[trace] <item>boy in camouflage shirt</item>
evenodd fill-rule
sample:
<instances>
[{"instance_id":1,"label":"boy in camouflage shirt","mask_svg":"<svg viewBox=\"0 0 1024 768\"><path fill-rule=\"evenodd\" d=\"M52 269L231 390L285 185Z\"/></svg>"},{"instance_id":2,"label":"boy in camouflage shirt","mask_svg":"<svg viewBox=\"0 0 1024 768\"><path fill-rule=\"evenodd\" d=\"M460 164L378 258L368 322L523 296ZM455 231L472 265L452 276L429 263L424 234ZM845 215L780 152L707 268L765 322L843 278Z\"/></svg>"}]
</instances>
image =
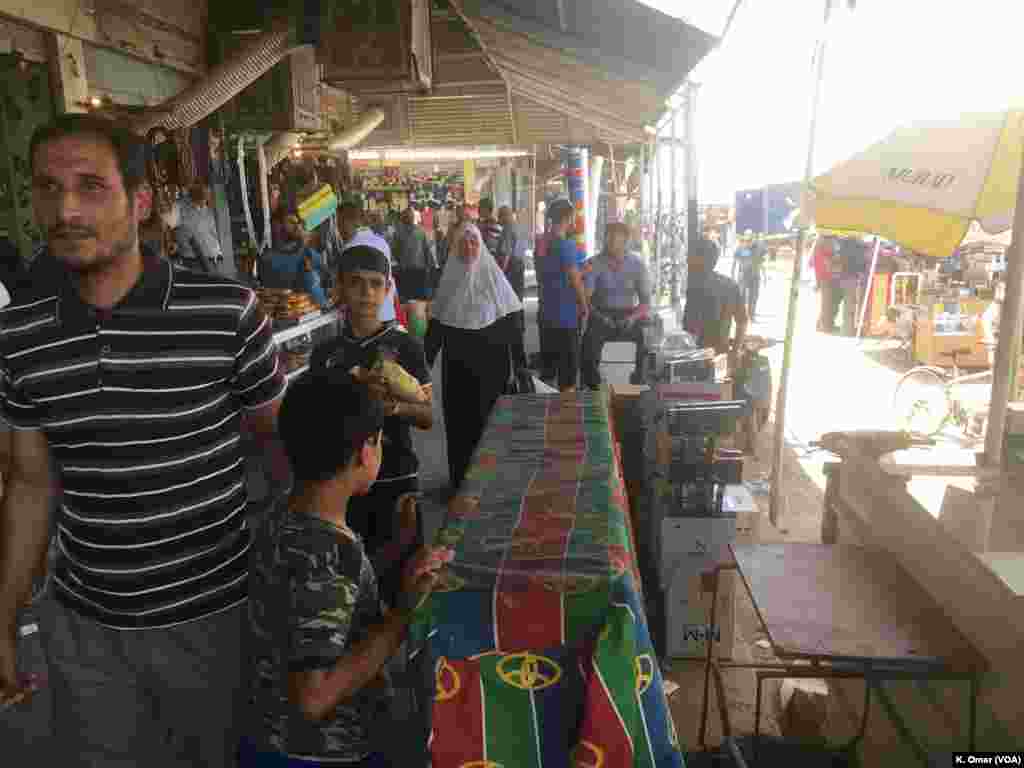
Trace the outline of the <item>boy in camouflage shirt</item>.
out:
<instances>
[{"instance_id":1,"label":"boy in camouflage shirt","mask_svg":"<svg viewBox=\"0 0 1024 768\"><path fill-rule=\"evenodd\" d=\"M253 718L241 765L322 765L375 766L387 764L371 741L371 725L383 719L390 702L385 666L403 640L413 610L451 554L446 550L422 548L403 571L402 595L395 610L385 614L381 609L374 572L359 537L347 525L345 515L350 497L367 493L380 469L383 413L366 388L339 368L304 375L290 386L280 410L279 431L295 475L295 492L267 517L255 539L251 575L251 602L254 650Z\"/></svg>"}]
</instances>

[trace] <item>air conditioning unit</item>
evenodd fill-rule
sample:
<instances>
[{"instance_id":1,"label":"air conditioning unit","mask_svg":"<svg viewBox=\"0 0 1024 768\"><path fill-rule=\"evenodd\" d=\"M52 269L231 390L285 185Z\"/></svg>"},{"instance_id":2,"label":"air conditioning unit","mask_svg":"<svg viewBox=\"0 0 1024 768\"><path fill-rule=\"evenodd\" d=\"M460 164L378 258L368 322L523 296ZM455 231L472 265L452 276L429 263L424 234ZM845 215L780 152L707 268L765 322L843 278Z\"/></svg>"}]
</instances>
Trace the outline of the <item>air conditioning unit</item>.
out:
<instances>
[{"instance_id":1,"label":"air conditioning unit","mask_svg":"<svg viewBox=\"0 0 1024 768\"><path fill-rule=\"evenodd\" d=\"M430 0L377 0L373 2L354 2L350 0L334 0L327 5L326 23L317 52L325 81L355 94L421 92L430 89L433 78Z\"/></svg>"}]
</instances>

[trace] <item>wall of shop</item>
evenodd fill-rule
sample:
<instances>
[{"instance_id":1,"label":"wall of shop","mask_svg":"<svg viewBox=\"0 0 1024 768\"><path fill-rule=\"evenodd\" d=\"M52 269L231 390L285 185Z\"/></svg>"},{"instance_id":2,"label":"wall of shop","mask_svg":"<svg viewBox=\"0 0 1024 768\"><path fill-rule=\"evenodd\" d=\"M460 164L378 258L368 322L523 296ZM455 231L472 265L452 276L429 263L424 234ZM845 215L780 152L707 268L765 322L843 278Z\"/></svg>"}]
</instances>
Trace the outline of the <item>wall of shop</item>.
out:
<instances>
[{"instance_id":1,"label":"wall of shop","mask_svg":"<svg viewBox=\"0 0 1024 768\"><path fill-rule=\"evenodd\" d=\"M152 106L172 98L193 81L193 77L171 68L150 63L113 50L86 44L83 49L89 97L104 99L108 97L116 104L128 106Z\"/></svg>"},{"instance_id":2,"label":"wall of shop","mask_svg":"<svg viewBox=\"0 0 1024 768\"><path fill-rule=\"evenodd\" d=\"M206 40L207 0L191 0L185 3L178 0L104 0L100 2L85 2L81 0L46 0L42 2L29 3L18 0L0 0L0 16L29 27L67 36L90 45L115 49L133 57L193 75L203 74L206 67Z\"/></svg>"}]
</instances>

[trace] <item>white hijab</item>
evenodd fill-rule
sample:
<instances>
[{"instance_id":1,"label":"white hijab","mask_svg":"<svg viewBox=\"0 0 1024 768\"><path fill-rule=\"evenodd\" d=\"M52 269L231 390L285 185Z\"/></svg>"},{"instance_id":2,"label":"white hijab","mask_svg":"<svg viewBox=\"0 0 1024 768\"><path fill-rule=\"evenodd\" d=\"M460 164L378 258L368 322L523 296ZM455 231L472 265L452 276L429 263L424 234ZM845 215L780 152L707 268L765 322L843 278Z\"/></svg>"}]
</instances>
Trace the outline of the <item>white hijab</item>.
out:
<instances>
[{"instance_id":1,"label":"white hijab","mask_svg":"<svg viewBox=\"0 0 1024 768\"><path fill-rule=\"evenodd\" d=\"M466 330L478 330L489 326L506 315L522 310L522 305L506 277L485 245L480 232L475 225L466 222L457 232L452 244L452 251L446 263L433 303L433 316L444 325ZM480 242L479 257L468 265L461 256L461 243L467 237L474 237Z\"/></svg>"}]
</instances>

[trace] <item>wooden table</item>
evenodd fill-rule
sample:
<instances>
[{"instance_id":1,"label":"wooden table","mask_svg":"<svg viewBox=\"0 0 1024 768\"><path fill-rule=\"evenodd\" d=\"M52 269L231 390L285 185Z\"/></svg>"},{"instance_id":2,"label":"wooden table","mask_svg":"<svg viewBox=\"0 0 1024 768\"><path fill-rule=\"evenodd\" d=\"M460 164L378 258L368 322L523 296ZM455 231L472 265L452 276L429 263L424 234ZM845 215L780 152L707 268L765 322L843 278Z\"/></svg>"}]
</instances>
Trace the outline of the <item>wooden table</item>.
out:
<instances>
[{"instance_id":1,"label":"wooden table","mask_svg":"<svg viewBox=\"0 0 1024 768\"><path fill-rule=\"evenodd\" d=\"M771 677L854 677L866 680L865 705L860 731L848 747L854 747L864 735L872 686L886 679L953 679L970 681L969 749L973 749L975 724L976 677L987 668L985 661L936 606L934 602L888 554L851 546L806 544L731 545L732 560L720 563L713 573L713 588L716 594L719 573L724 570L738 570L779 663L726 664L707 655L700 741L705 742L709 688L712 673L718 686L720 711L727 740L732 738L722 697L721 668L759 668L755 715L755 744L759 731L762 680ZM711 623L716 620L713 600Z\"/></svg>"}]
</instances>

